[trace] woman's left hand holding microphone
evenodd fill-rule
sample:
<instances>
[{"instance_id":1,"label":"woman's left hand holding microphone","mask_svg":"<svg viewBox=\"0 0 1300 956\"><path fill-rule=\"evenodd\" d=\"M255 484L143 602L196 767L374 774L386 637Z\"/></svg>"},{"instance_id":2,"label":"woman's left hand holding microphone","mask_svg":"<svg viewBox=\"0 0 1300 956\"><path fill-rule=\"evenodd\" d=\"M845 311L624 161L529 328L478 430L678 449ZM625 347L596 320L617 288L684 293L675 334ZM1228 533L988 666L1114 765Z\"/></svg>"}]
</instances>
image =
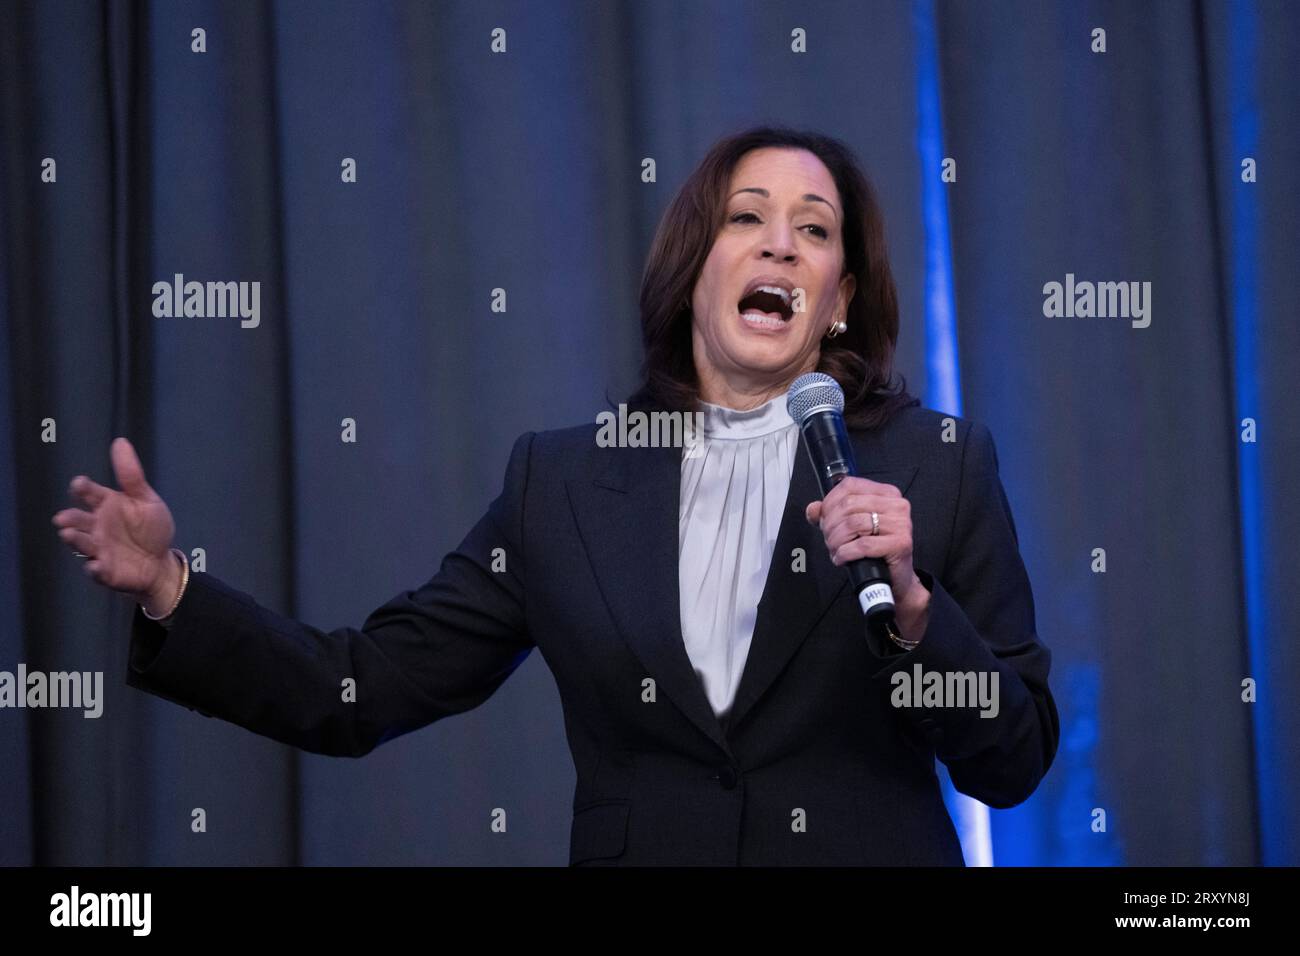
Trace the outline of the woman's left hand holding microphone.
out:
<instances>
[{"instance_id":1,"label":"woman's left hand holding microphone","mask_svg":"<svg viewBox=\"0 0 1300 956\"><path fill-rule=\"evenodd\" d=\"M832 563L839 565L863 557L884 559L888 565L895 604L895 618L905 640L920 641L928 619L930 593L913 568L911 505L896 486L860 477L845 477L822 500L809 503L805 516L811 524L820 526Z\"/></svg>"}]
</instances>

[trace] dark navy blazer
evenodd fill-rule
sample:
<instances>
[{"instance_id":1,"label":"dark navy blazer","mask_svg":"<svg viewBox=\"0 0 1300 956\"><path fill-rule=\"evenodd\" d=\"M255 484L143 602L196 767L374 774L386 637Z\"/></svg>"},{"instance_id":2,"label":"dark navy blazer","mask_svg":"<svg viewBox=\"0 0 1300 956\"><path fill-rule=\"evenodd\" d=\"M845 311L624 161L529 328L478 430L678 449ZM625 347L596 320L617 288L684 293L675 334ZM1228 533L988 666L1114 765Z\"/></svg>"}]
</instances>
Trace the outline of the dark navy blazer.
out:
<instances>
[{"instance_id":1,"label":"dark navy blazer","mask_svg":"<svg viewBox=\"0 0 1300 956\"><path fill-rule=\"evenodd\" d=\"M916 572L932 593L925 639L911 652L870 642L846 570L831 564L820 530L805 521L805 506L820 495L802 439L747 662L726 726L715 717L685 649L680 626L678 567L680 448L600 448L594 424L522 435L513 445L501 494L429 581L372 612L361 627L322 631L270 611L212 575L194 572L169 633L135 611L127 683L313 753L360 756L388 740L483 703L536 646L555 675L576 772L570 864L942 864L962 865L961 847L941 797L934 761L943 760L957 789L999 809L1019 804L1033 792L1055 757L1059 734L1057 710L1047 684L1051 653L1036 637L1032 596L987 426L956 418L955 441L942 441L944 416L913 405L877 429L851 431L860 475L896 485L911 502ZM925 672L997 672L1000 701L996 718L981 717L979 707L893 707L890 676L920 664ZM357 701L343 703L339 688L348 676L356 679ZM495 548L505 555L505 571L493 570Z\"/></svg>"}]
</instances>

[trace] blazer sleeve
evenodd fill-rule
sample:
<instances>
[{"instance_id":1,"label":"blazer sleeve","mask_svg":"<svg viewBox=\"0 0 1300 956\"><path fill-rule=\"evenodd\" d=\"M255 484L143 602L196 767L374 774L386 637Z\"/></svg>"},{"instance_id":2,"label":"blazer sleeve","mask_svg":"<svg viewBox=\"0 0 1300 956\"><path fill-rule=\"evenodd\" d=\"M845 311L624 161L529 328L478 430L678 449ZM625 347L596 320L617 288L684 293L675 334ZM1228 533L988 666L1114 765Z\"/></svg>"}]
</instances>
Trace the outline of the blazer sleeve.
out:
<instances>
[{"instance_id":1,"label":"blazer sleeve","mask_svg":"<svg viewBox=\"0 0 1300 956\"><path fill-rule=\"evenodd\" d=\"M1048 684L1051 654L1036 634L1034 604L1010 508L998 472L996 448L988 427L972 422L965 439L954 525L942 579L919 567L916 574L931 593L928 623L917 649L888 657L873 679L885 683L882 693L890 690L892 674L902 671L914 676L917 663L924 672L997 674L997 716L981 716L981 707L897 708L902 720L931 743L958 790L994 808L1013 807L1031 795L1053 761L1059 741L1059 715Z\"/></svg>"},{"instance_id":2,"label":"blazer sleeve","mask_svg":"<svg viewBox=\"0 0 1300 956\"><path fill-rule=\"evenodd\" d=\"M360 628L342 627L327 632L275 613L210 574L194 571L168 630L145 617L137 605L132 623L126 684L310 752L340 756L363 756L380 744L444 717L472 709L487 699L522 662L534 645L527 632L524 607L524 505L533 432L520 436L513 445L502 491L460 544L444 558L437 573L418 589L404 591L370 614Z\"/></svg>"}]
</instances>

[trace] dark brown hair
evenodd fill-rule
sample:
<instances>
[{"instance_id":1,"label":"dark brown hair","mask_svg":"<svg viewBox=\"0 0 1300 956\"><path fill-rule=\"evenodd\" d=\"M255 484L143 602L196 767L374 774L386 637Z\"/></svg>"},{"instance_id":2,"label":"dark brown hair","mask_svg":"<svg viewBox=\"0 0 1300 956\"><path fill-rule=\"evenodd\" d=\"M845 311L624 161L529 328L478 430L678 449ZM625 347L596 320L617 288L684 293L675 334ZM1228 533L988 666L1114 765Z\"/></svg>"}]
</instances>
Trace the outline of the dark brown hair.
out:
<instances>
[{"instance_id":1,"label":"dark brown hair","mask_svg":"<svg viewBox=\"0 0 1300 956\"><path fill-rule=\"evenodd\" d=\"M692 349L690 296L726 213L726 192L735 168L745 153L767 146L809 150L825 164L837 187L843 207L842 234L846 272L855 275L856 287L847 309L847 330L834 338L822 340L818 370L834 377L845 392L845 421L850 428L871 428L885 422L897 409L920 402L908 393L901 375L894 381L893 358L899 327L897 296L884 241L883 218L874 190L849 147L832 137L784 127L760 126L726 137L715 144L681 187L658 226L641 280L640 305L644 354L640 386L627 403L683 411L698 410L699 390Z\"/></svg>"}]
</instances>

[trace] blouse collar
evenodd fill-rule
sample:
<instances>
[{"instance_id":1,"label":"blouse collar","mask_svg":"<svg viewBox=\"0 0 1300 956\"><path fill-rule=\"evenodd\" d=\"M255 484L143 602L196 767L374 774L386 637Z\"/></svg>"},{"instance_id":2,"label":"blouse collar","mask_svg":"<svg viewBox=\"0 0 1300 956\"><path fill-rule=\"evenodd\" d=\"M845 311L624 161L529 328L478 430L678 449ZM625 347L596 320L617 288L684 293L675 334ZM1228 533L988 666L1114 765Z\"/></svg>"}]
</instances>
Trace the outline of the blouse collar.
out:
<instances>
[{"instance_id":1,"label":"blouse collar","mask_svg":"<svg viewBox=\"0 0 1300 956\"><path fill-rule=\"evenodd\" d=\"M703 415L703 433L705 437L715 439L739 439L759 437L795 425L786 408L786 393L781 393L764 404L748 410L740 410L701 401L700 408Z\"/></svg>"}]
</instances>

